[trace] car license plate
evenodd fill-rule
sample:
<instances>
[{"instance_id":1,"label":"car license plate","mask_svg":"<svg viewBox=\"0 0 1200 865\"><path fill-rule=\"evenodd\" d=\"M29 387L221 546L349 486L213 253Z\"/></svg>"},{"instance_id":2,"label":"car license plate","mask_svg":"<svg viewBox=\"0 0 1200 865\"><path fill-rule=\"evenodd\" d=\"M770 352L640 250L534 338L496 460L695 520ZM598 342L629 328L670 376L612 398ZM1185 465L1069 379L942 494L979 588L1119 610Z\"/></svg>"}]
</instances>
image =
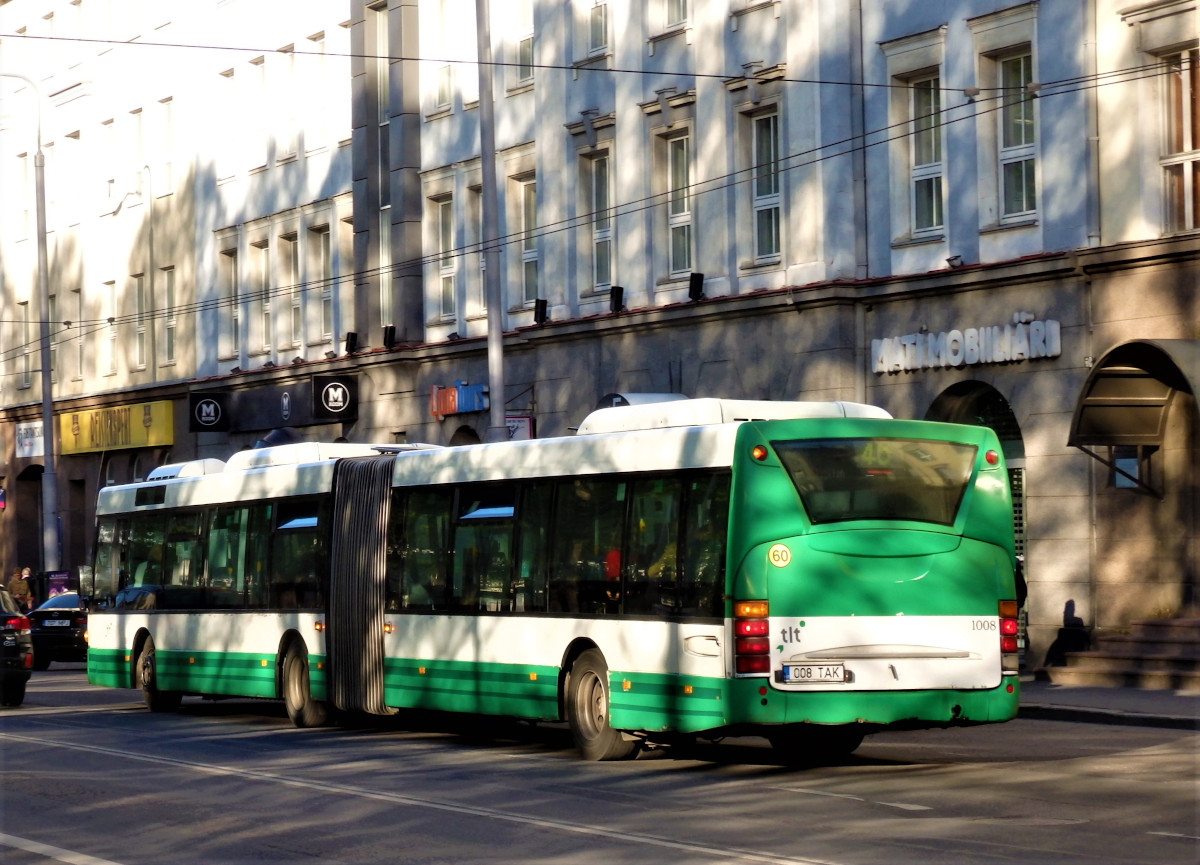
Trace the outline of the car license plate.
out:
<instances>
[{"instance_id":1,"label":"car license plate","mask_svg":"<svg viewBox=\"0 0 1200 865\"><path fill-rule=\"evenodd\" d=\"M798 684L813 684L845 681L845 671L843 663L829 663L825 664L798 664L784 665L782 670L784 682Z\"/></svg>"},{"instance_id":2,"label":"car license plate","mask_svg":"<svg viewBox=\"0 0 1200 865\"><path fill-rule=\"evenodd\" d=\"M49 627L66 627L71 625L70 620L45 620L42 625Z\"/></svg>"}]
</instances>

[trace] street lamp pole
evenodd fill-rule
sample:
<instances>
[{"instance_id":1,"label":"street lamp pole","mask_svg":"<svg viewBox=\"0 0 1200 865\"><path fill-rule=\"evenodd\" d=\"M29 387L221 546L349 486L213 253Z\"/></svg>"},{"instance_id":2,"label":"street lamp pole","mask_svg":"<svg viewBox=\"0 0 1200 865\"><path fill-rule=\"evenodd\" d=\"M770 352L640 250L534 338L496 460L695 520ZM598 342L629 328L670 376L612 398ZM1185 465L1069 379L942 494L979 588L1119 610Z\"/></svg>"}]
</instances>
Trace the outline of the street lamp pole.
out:
<instances>
[{"instance_id":1,"label":"street lamp pole","mask_svg":"<svg viewBox=\"0 0 1200 865\"><path fill-rule=\"evenodd\" d=\"M41 93L36 84L26 76L10 73L0 73L0 77L15 78L24 81L31 89L35 98L37 147L34 160L35 182L39 321L40 319L40 342L42 429L44 469L42 477L42 569L47 572L60 570L59 554L57 488L55 465L50 329L46 214L45 197L44 154L42 148L41 115Z\"/></svg>"}]
</instances>

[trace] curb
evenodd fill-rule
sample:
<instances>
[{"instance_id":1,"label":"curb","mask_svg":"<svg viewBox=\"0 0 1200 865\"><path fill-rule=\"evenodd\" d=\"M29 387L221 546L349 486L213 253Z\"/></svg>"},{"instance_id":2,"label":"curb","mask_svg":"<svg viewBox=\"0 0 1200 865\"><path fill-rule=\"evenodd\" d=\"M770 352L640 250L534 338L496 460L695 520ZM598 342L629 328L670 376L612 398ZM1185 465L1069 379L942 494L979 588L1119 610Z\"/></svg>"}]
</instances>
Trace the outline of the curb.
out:
<instances>
[{"instance_id":1,"label":"curb","mask_svg":"<svg viewBox=\"0 0 1200 865\"><path fill-rule=\"evenodd\" d=\"M1037 704L1024 704L1019 707L1018 718L1025 719L1149 727L1196 731L1200 730L1200 718L1146 714L1104 709L1071 707Z\"/></svg>"}]
</instances>

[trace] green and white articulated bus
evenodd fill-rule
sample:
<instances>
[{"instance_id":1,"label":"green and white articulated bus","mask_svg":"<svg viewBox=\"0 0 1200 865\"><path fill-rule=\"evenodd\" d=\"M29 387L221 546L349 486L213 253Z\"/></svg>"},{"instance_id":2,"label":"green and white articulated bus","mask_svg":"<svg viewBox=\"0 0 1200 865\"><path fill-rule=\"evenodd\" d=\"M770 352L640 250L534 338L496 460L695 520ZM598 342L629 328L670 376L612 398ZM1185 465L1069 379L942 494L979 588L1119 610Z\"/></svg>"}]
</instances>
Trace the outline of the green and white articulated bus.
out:
<instances>
[{"instance_id":1,"label":"green and white articulated bus","mask_svg":"<svg viewBox=\"0 0 1200 865\"><path fill-rule=\"evenodd\" d=\"M384 714L411 708L568 722L579 751L588 759L620 759L663 734L762 734L791 758L823 759L851 752L868 732L1006 721L1018 711L1018 680L1012 515L1006 471L997 438L988 428L893 419L880 409L853 403L792 403L704 399L600 409L588 417L575 436L448 448L294 444L161 468L142 483L104 488L100 494L87 676L94 685L141 689L150 710L174 710L184 695L280 698L297 726L323 725L330 710Z\"/></svg>"}]
</instances>

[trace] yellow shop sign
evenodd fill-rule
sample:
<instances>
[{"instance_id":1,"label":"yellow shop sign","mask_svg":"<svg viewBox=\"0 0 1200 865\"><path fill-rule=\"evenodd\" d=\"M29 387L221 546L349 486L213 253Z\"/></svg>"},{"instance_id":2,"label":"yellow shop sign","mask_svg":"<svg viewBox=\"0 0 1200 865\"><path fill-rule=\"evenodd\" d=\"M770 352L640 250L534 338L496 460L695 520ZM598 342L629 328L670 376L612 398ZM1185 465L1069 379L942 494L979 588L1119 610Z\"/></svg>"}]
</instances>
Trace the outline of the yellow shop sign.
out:
<instances>
[{"instance_id":1,"label":"yellow shop sign","mask_svg":"<svg viewBox=\"0 0 1200 865\"><path fill-rule=\"evenodd\" d=\"M65 455L109 450L173 445L173 402L168 400L59 414L61 453Z\"/></svg>"}]
</instances>

